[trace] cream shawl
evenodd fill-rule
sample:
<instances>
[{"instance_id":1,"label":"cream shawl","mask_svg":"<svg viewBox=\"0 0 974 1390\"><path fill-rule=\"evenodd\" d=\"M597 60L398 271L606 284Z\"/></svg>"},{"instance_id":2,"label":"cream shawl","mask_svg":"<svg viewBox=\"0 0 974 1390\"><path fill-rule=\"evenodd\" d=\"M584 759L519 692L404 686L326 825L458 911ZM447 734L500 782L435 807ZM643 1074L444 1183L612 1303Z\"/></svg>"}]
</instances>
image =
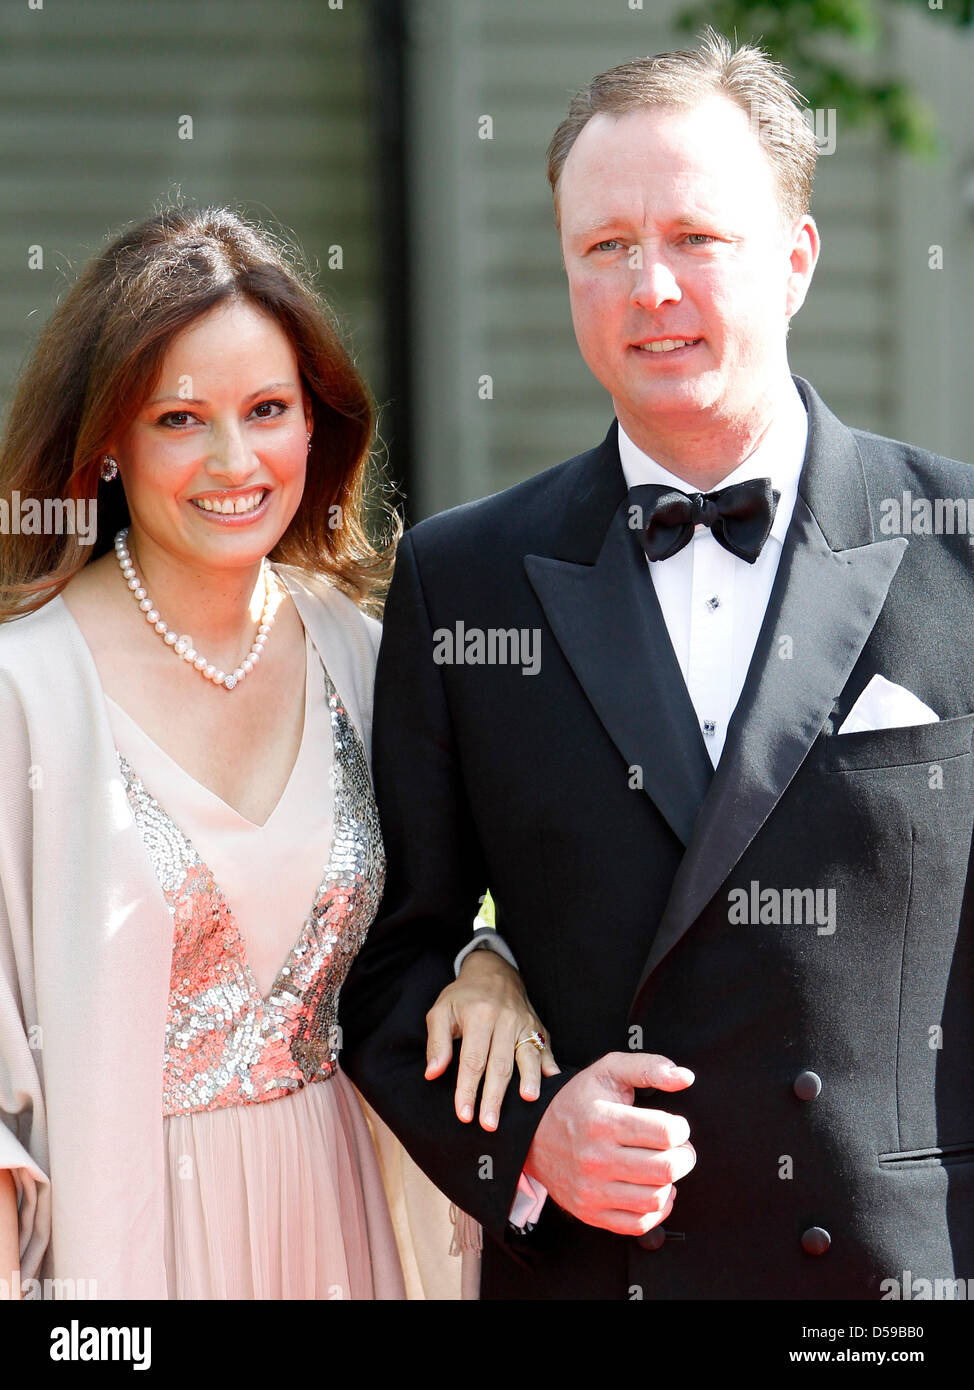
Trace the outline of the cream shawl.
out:
<instances>
[{"instance_id":1,"label":"cream shawl","mask_svg":"<svg viewBox=\"0 0 974 1390\"><path fill-rule=\"evenodd\" d=\"M19 1193L22 1278L96 1281L98 1298L165 1298L162 1074L164 1028L168 999L172 921L126 799L97 671L87 644L61 597L32 614L0 627L0 1118L0 1167L13 1169ZM370 752L372 685L380 626L324 580L283 565L280 570L309 634Z\"/></svg>"}]
</instances>

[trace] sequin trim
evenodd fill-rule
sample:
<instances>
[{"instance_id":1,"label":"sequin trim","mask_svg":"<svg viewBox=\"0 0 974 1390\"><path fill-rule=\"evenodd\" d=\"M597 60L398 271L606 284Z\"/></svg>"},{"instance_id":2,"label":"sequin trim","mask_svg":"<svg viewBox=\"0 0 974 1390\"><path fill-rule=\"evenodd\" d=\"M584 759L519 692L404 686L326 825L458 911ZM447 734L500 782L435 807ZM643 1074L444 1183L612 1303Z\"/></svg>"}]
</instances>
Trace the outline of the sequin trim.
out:
<instances>
[{"instance_id":1,"label":"sequin trim","mask_svg":"<svg viewBox=\"0 0 974 1390\"><path fill-rule=\"evenodd\" d=\"M214 877L190 841L146 789L135 770L120 752L117 756L130 805L173 920L173 947L165 1043L163 1103L166 1116L271 1100L333 1075L337 1064L337 1004L339 991L375 915L384 883L386 858L363 744L322 663L333 737L334 826L329 861L300 934L266 998L261 996L235 919Z\"/></svg>"}]
</instances>

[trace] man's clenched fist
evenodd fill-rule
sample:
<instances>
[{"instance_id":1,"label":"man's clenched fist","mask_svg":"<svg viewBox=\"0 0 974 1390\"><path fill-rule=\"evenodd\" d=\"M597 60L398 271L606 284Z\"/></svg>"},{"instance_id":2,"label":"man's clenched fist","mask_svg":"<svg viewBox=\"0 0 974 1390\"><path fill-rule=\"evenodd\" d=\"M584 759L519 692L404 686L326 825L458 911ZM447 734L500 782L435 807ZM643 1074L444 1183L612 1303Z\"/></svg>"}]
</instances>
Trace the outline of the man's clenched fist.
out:
<instances>
[{"instance_id":1,"label":"man's clenched fist","mask_svg":"<svg viewBox=\"0 0 974 1390\"><path fill-rule=\"evenodd\" d=\"M683 1117L658 1110L634 1107L635 1089L651 1088L671 1092L683 1090L694 1082L693 1073L656 1054L617 1052L606 1055L567 1082L550 1103L539 1124L525 1162L525 1172L544 1186L557 1204L583 1222L624 1235L640 1236L668 1218L675 1198L675 1183L692 1169L697 1158L689 1139L689 1125Z\"/></svg>"}]
</instances>

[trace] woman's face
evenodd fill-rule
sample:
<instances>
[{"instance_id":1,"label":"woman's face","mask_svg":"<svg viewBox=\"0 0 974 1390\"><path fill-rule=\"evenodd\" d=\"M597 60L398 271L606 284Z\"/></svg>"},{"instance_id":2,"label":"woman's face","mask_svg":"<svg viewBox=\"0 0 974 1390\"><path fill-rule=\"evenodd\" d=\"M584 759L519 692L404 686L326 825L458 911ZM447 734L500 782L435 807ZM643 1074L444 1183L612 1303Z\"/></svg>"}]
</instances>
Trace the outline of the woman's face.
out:
<instances>
[{"instance_id":1,"label":"woman's face","mask_svg":"<svg viewBox=\"0 0 974 1390\"><path fill-rule=\"evenodd\" d=\"M216 306L173 339L165 355L157 385L133 422L108 451L117 458L131 519L131 536L137 552L158 548L174 559L208 569L244 568L255 564L273 549L294 516L303 494L312 414L294 350L277 321L247 301L233 300Z\"/></svg>"}]
</instances>

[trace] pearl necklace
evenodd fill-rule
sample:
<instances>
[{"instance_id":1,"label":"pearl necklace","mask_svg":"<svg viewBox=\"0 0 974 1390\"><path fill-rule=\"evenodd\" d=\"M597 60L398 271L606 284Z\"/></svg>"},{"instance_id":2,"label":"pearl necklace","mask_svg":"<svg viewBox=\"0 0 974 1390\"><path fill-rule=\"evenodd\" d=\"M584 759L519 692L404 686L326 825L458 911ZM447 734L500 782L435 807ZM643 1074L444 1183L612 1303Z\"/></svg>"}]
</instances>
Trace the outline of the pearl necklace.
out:
<instances>
[{"instance_id":1,"label":"pearl necklace","mask_svg":"<svg viewBox=\"0 0 974 1390\"><path fill-rule=\"evenodd\" d=\"M236 669L228 674L219 669L195 651L191 636L178 634L170 630L149 598L133 564L126 543L129 528L123 528L117 534L114 542L116 557L128 586L145 617L176 655L192 665L206 679L228 691L233 690L242 679L252 671L259 660L276 616L276 610L281 598L278 587L278 580L266 558L262 562L265 596L257 634L248 654Z\"/></svg>"}]
</instances>

